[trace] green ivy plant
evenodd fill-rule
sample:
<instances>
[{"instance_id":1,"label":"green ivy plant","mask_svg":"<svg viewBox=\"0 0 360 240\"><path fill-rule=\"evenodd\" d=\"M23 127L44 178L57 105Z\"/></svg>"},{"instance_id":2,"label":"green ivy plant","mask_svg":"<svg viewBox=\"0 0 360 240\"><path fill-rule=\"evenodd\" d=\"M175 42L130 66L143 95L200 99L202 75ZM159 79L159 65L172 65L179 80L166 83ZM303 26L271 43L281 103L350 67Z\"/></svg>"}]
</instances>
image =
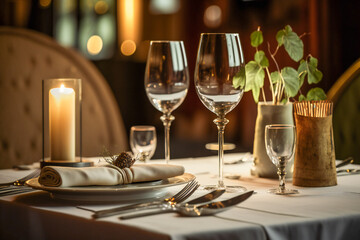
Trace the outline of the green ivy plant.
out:
<instances>
[{"instance_id":1,"label":"green ivy plant","mask_svg":"<svg viewBox=\"0 0 360 240\"><path fill-rule=\"evenodd\" d=\"M251 44L256 50L253 60L249 61L245 66L245 70L240 71L233 79L233 84L235 88L245 85L245 91L251 91L256 104L259 100L260 91L262 94L262 99L266 102L264 87L265 75L270 82L270 90L272 94L272 103L275 104L285 103L289 101L289 98L293 98L299 94L299 101L308 100L321 100L326 99L326 94L321 88L317 87L310 89L306 95L302 95L301 88L305 80L310 84L316 84L320 82L323 76L320 70L317 69L318 64L318 60L310 54L303 60L304 45L300 35L299 37L288 24L285 28L276 33L277 46L274 52L271 52L269 42L268 45L268 53L277 68L274 72L269 72L269 60L264 51L258 49L263 42L263 36L262 32L259 28L251 34ZM299 63L297 70L292 67L283 67L281 70L275 58L275 57L282 46L292 60Z\"/></svg>"}]
</instances>

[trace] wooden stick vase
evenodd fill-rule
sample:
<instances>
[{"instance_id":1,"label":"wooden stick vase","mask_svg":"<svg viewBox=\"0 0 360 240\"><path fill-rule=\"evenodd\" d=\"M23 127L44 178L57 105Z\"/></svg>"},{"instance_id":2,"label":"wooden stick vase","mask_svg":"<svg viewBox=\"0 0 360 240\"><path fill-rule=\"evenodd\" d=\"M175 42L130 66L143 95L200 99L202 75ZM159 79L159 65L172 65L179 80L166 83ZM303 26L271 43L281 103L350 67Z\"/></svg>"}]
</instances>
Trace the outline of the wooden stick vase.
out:
<instances>
[{"instance_id":1,"label":"wooden stick vase","mask_svg":"<svg viewBox=\"0 0 360 240\"><path fill-rule=\"evenodd\" d=\"M333 107L333 103L329 101L306 101L302 102L298 102L294 104L294 111L297 133L297 142L294 163L293 184L297 186L310 187L321 187L338 185L337 184L335 161L335 149L333 137L332 117Z\"/></svg>"}]
</instances>

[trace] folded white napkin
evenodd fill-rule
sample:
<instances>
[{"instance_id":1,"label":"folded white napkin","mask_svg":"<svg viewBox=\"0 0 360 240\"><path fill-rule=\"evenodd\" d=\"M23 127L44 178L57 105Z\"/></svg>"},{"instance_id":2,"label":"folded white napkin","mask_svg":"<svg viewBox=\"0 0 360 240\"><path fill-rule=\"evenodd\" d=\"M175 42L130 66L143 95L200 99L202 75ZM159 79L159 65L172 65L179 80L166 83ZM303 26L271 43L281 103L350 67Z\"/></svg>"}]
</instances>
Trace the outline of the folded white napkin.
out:
<instances>
[{"instance_id":1,"label":"folded white napkin","mask_svg":"<svg viewBox=\"0 0 360 240\"><path fill-rule=\"evenodd\" d=\"M69 167L47 166L42 169L39 179L39 183L45 186L58 187L83 186L98 185L110 185L127 184L135 182L141 182L158 180L178 176L184 173L184 166L161 164L136 164L129 168L120 169L112 164L94 167L82 167L84 168Z\"/></svg>"}]
</instances>

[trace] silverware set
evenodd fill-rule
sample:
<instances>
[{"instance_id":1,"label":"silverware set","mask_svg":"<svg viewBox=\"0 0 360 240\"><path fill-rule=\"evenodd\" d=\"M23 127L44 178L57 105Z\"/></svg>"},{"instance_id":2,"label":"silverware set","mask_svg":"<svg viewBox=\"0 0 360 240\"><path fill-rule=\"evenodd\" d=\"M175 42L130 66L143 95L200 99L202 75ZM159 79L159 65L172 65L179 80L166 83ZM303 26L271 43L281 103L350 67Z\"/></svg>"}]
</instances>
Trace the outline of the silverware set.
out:
<instances>
[{"instance_id":1,"label":"silverware set","mask_svg":"<svg viewBox=\"0 0 360 240\"><path fill-rule=\"evenodd\" d=\"M0 197L4 196L17 194L24 193L34 191L36 190L30 187L26 186L25 185L26 181L39 176L41 171L40 169L36 169L36 170L32 172L24 177L12 182L2 183L0 185Z\"/></svg>"},{"instance_id":2,"label":"silverware set","mask_svg":"<svg viewBox=\"0 0 360 240\"><path fill-rule=\"evenodd\" d=\"M346 173L353 174L360 173L360 169L338 169L341 167L345 166L349 164L351 164L355 161L354 160L352 157L348 157L350 158L347 158L338 164L336 166L336 172L337 174L342 173Z\"/></svg>"},{"instance_id":3,"label":"silverware set","mask_svg":"<svg viewBox=\"0 0 360 240\"><path fill-rule=\"evenodd\" d=\"M246 200L252 195L254 191L250 191L245 193L244 193L232 198L225 200L216 202L212 202L203 204L192 204L188 203L184 204L177 204L169 206L165 206L156 210L151 212L147 212L137 213L121 216L118 218L122 220L152 215L157 214L172 212L176 212L180 214L180 215L194 217L213 215L229 209L229 208L234 206Z\"/></svg>"},{"instance_id":4,"label":"silverware set","mask_svg":"<svg viewBox=\"0 0 360 240\"><path fill-rule=\"evenodd\" d=\"M192 181L176 194L169 198L163 200L129 205L105 210L95 211L92 217L96 219L106 217L117 215L121 215L119 219L127 219L169 212L176 212L182 215L191 216L201 216L214 214L226 210L230 207L235 205L249 198L253 193L253 191L247 192L227 200L216 202L209 202L221 196L225 191L224 189L212 191L200 197L191 200L185 203L183 202L187 199L195 192L199 185L196 181Z\"/></svg>"},{"instance_id":5,"label":"silverware set","mask_svg":"<svg viewBox=\"0 0 360 240\"><path fill-rule=\"evenodd\" d=\"M121 213L125 213L142 209L151 209L159 207L165 205L173 205L177 203L181 203L182 202L192 195L197 189L200 186L197 181L190 181L183 189L173 196L162 200L143 203L134 204L122 207L112 208L112 209L96 211L93 215L93 218L98 218L111 216L116 215Z\"/></svg>"}]
</instances>

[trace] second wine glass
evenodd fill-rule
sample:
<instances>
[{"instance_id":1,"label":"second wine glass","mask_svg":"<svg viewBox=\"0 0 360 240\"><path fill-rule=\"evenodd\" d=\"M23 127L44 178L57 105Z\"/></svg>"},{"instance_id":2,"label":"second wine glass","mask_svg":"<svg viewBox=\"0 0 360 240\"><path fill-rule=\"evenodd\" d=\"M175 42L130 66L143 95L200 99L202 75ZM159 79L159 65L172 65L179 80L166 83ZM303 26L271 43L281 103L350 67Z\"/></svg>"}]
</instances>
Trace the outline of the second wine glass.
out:
<instances>
[{"instance_id":1,"label":"second wine glass","mask_svg":"<svg viewBox=\"0 0 360 240\"><path fill-rule=\"evenodd\" d=\"M197 56L194 81L197 93L202 103L211 111L218 116L214 121L218 129L218 142L219 174L217 186L209 186L204 188L211 189L226 189L227 192L234 192L245 191L246 189L240 186L225 186L223 179L224 145L224 132L226 124L229 122L224 116L234 109L240 101L243 95L245 86L245 78L241 76L244 72L244 60L239 35L235 33L202 33L200 41Z\"/></svg>"},{"instance_id":2,"label":"second wine glass","mask_svg":"<svg viewBox=\"0 0 360 240\"><path fill-rule=\"evenodd\" d=\"M145 87L147 95L150 101L155 108L163 113L160 119L162 120L164 126L165 138L165 160L167 164L170 159L170 129L171 123L175 118L171 115L172 111L179 107L186 97L189 85L189 74L184 46L182 41L151 41L147 61L145 73Z\"/></svg>"}]
</instances>

